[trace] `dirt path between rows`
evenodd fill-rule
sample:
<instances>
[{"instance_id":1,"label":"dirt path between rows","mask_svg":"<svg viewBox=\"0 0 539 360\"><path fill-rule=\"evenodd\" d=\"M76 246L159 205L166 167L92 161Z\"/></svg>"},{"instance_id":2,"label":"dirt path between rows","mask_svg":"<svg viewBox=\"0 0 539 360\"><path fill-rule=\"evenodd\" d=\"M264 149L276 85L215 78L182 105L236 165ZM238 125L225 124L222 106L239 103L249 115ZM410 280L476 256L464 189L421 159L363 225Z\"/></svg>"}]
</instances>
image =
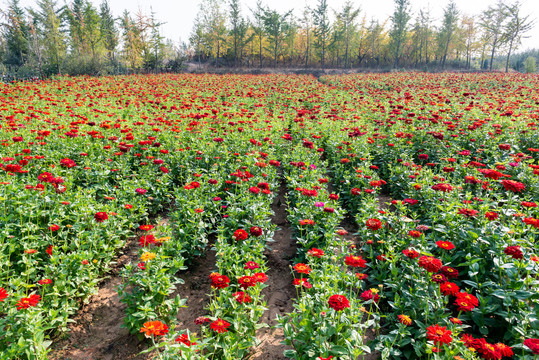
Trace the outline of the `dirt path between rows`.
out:
<instances>
[{"instance_id":1,"label":"dirt path between rows","mask_svg":"<svg viewBox=\"0 0 539 360\"><path fill-rule=\"evenodd\" d=\"M138 243L137 238L129 239L118 258L117 263L107 278L100 286L98 293L90 297L88 304L85 304L73 318L73 322L69 327L70 331L65 339L61 339L53 345L49 358L53 360L106 360L135 359L140 360L149 359L147 355L138 355L147 345L139 341L136 335L131 335L126 328L122 328L125 306L120 300L117 291L118 286L122 283L120 272L127 263L138 261Z\"/></svg>"},{"instance_id":2,"label":"dirt path between rows","mask_svg":"<svg viewBox=\"0 0 539 360\"><path fill-rule=\"evenodd\" d=\"M272 250L266 250L265 255L268 261L268 286L262 292L267 304L267 310L260 321L268 324L270 328L264 328L257 331L257 338L260 342L259 346L255 348L251 359L260 360L277 360L286 359L283 355L283 351L289 348L280 343L284 340L283 329L273 327L278 324L276 320L277 315L282 316L293 311L293 302L297 295L293 282L293 278L290 267L292 263L290 260L295 256L297 249L296 243L292 236L292 230L287 220L286 197L286 185L283 179L280 185L279 191L272 205L273 213L272 222L278 226L273 238L274 242L269 244Z\"/></svg>"},{"instance_id":3,"label":"dirt path between rows","mask_svg":"<svg viewBox=\"0 0 539 360\"><path fill-rule=\"evenodd\" d=\"M98 293L90 298L88 304L84 305L73 319L73 323L69 327L70 331L65 339L61 339L54 344L49 359L54 360L146 360L152 358L153 353L140 355L140 352L149 347L143 338L141 342L138 336L130 334L126 328L122 328L126 305L120 302L117 289L122 282L120 272L128 262L138 262L138 244L137 237L129 240L127 245L120 254L116 265L111 272L108 279L101 284ZM178 274L180 278L184 280L184 284L180 284L174 295L178 294L187 299L186 308L181 308L178 314L180 329L187 329L194 333L200 333L200 326L195 325L194 321L196 317L206 315L205 308L209 300L210 284L208 276L215 267L215 252L208 249L203 256L194 259L189 265L189 269ZM212 248L214 237L210 236L210 244L207 249ZM163 224L168 221L163 220Z\"/></svg>"}]
</instances>

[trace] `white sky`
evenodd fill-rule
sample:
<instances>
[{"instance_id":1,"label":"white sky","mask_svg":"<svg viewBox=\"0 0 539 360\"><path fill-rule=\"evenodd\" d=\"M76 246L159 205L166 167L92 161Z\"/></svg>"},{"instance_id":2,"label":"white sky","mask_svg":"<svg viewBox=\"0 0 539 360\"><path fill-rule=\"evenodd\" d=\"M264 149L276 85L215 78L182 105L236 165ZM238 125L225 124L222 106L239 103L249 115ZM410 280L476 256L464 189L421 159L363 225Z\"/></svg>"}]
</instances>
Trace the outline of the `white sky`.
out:
<instances>
[{"instance_id":1,"label":"white sky","mask_svg":"<svg viewBox=\"0 0 539 360\"><path fill-rule=\"evenodd\" d=\"M198 11L200 0L152 0L148 1L138 0L109 0L110 6L115 16L120 16L125 8L134 14L139 8L144 13L150 14L150 6L156 14L156 18L165 23L162 27L162 35L176 42L180 39L187 42L192 28L192 22ZM383 21L389 18L394 8L394 0L352 0L356 7L360 7L362 11L360 17L366 16L368 21L373 18ZM531 18L536 19L536 26L526 35L530 37L523 40L519 50L524 50L528 48L539 48L539 0L521 0L522 6L522 14L531 14ZM319 0L262 0L263 4L282 12L292 9L297 16L301 16L301 12L307 3L313 8ZM443 9L449 0L411 0L413 15L412 21L420 9L429 7L434 18L434 25L440 25ZM495 0L454 0L460 12L469 15L476 15L495 3ZM250 14L249 8L254 8L257 0L240 0L243 7L243 15ZM339 10L346 0L327 0L330 9ZM21 0L21 5L35 7L35 0ZM97 7L102 0L91 0ZM60 5L70 0L57 0ZM512 3L516 0L505 0L506 4Z\"/></svg>"}]
</instances>

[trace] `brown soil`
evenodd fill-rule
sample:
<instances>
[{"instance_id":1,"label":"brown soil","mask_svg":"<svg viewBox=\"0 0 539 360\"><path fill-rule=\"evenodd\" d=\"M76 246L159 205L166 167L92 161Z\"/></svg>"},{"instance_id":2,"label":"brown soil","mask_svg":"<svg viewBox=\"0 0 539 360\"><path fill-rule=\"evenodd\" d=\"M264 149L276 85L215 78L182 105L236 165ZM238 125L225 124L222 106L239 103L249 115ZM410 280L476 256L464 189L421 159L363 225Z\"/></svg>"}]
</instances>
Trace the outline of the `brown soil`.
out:
<instances>
[{"instance_id":1,"label":"brown soil","mask_svg":"<svg viewBox=\"0 0 539 360\"><path fill-rule=\"evenodd\" d=\"M269 265L267 286L262 292L268 307L260 321L271 326L257 331L257 339L261 342L253 351L252 359L261 360L277 360L286 359L283 355L283 351L290 348L280 343L284 340L284 334L282 328L274 328L278 323L275 318L293 311L293 302L296 297L296 291L293 285L293 277L290 269L291 261L297 250L296 244L292 237L292 231L287 220L286 202L285 198L286 188L285 183L282 182L277 196L274 200L272 207L274 214L272 222L278 226L273 238L274 242L270 244L271 250L267 250L265 254Z\"/></svg>"},{"instance_id":2,"label":"brown soil","mask_svg":"<svg viewBox=\"0 0 539 360\"><path fill-rule=\"evenodd\" d=\"M200 337L200 325L196 325L194 322L197 317L208 315L206 308L210 301L211 285L209 278L210 273L216 270L215 266L216 262L216 255L214 250L208 250L204 255L194 260L187 271L179 274L179 277L183 279L185 283L179 287L179 291L174 295L178 294L187 300L186 307L179 310L177 317L180 331L186 329ZM210 243L207 248L212 248L215 238L210 236Z\"/></svg>"},{"instance_id":3,"label":"brown soil","mask_svg":"<svg viewBox=\"0 0 539 360\"><path fill-rule=\"evenodd\" d=\"M97 294L90 297L88 303L84 305L73 319L73 323L69 327L70 331L65 338L54 343L49 358L53 360L94 360L149 359L148 355L138 355L146 346L144 342L140 342L137 336L129 334L128 329L120 327L123 323L125 304L120 302L116 288L122 283L122 279L119 275L120 271L127 263L136 261L138 257L138 243L136 239L130 239L119 257L116 265L112 271L109 278L103 281Z\"/></svg>"},{"instance_id":4,"label":"brown soil","mask_svg":"<svg viewBox=\"0 0 539 360\"><path fill-rule=\"evenodd\" d=\"M138 243L137 239L131 239L120 255L117 262L108 279L101 284L98 293L90 298L88 304L83 306L77 315L73 318L74 322L69 327L70 331L66 338L56 342L49 357L52 360L122 360L126 359L146 360L152 358L152 353L139 355L148 345L144 340L140 341L137 335L129 334L127 329L121 327L125 313L126 304L121 303L116 288L122 283L122 279L119 275L125 264L138 261ZM180 329L188 329L196 334L201 329L193 323L195 318L206 314L204 308L209 300L210 286L208 275L215 265L215 251L208 250L205 255L193 260L188 269L179 275L185 282L174 295L178 294L187 299L186 308L181 308L178 314ZM166 225L168 219L164 218L159 225Z\"/></svg>"}]
</instances>

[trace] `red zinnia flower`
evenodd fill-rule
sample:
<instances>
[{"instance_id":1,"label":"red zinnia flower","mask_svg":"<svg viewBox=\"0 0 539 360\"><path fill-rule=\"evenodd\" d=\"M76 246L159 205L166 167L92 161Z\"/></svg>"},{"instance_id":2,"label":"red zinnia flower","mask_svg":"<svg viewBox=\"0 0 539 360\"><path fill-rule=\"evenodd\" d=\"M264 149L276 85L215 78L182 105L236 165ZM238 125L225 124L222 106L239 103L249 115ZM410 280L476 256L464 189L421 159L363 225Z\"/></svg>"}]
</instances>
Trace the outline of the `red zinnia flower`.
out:
<instances>
[{"instance_id":1,"label":"red zinnia flower","mask_svg":"<svg viewBox=\"0 0 539 360\"><path fill-rule=\"evenodd\" d=\"M444 265L441 269L442 274L449 278L457 278L459 273L458 270L451 267L445 266Z\"/></svg>"},{"instance_id":2,"label":"red zinnia flower","mask_svg":"<svg viewBox=\"0 0 539 360\"><path fill-rule=\"evenodd\" d=\"M539 339L535 338L529 338L531 339L526 339L523 344L527 347L535 354L539 354Z\"/></svg>"},{"instance_id":3,"label":"red zinnia flower","mask_svg":"<svg viewBox=\"0 0 539 360\"><path fill-rule=\"evenodd\" d=\"M465 292L460 292L456 294L456 299L454 303L454 304L458 306L458 310L461 311L470 311L476 307L477 307L479 303L477 298L473 295Z\"/></svg>"},{"instance_id":4,"label":"red zinnia flower","mask_svg":"<svg viewBox=\"0 0 539 360\"><path fill-rule=\"evenodd\" d=\"M5 289L1 287L0 288L0 302L3 302L9 295Z\"/></svg>"},{"instance_id":5,"label":"red zinnia flower","mask_svg":"<svg viewBox=\"0 0 539 360\"><path fill-rule=\"evenodd\" d=\"M22 298L16 303L17 309L17 310L26 309L29 307L33 307L37 305L41 299L40 295L34 294L33 294L28 297Z\"/></svg>"},{"instance_id":6,"label":"red zinnia flower","mask_svg":"<svg viewBox=\"0 0 539 360\"><path fill-rule=\"evenodd\" d=\"M104 220L108 220L108 214L105 212L97 212L94 216L95 221L100 223L106 221Z\"/></svg>"},{"instance_id":7,"label":"red zinnia flower","mask_svg":"<svg viewBox=\"0 0 539 360\"><path fill-rule=\"evenodd\" d=\"M497 350L501 353L502 356L510 357L514 355L512 348L502 343L497 343L493 346L495 346Z\"/></svg>"},{"instance_id":8,"label":"red zinnia flower","mask_svg":"<svg viewBox=\"0 0 539 360\"><path fill-rule=\"evenodd\" d=\"M523 259L523 253L520 246L516 245L514 246L509 246L504 249L504 253L511 256L515 259Z\"/></svg>"},{"instance_id":9,"label":"red zinnia flower","mask_svg":"<svg viewBox=\"0 0 539 360\"><path fill-rule=\"evenodd\" d=\"M239 229L235 231L232 237L233 239L237 241L241 241L247 239L249 235L248 234L245 230L241 229Z\"/></svg>"},{"instance_id":10,"label":"red zinnia flower","mask_svg":"<svg viewBox=\"0 0 539 360\"><path fill-rule=\"evenodd\" d=\"M453 335L451 331L446 329L446 327L442 327L438 325L433 325L428 327L427 328L427 339L431 341L434 341L435 345L442 344L447 344L451 343L452 339L451 335Z\"/></svg>"},{"instance_id":11,"label":"red zinnia flower","mask_svg":"<svg viewBox=\"0 0 539 360\"><path fill-rule=\"evenodd\" d=\"M433 282L441 284L447 281L447 278L442 274L432 274L431 279Z\"/></svg>"},{"instance_id":12,"label":"red zinnia flower","mask_svg":"<svg viewBox=\"0 0 539 360\"><path fill-rule=\"evenodd\" d=\"M262 228L258 226L254 226L250 228L250 234L253 236L258 237L262 235Z\"/></svg>"},{"instance_id":13,"label":"red zinnia flower","mask_svg":"<svg viewBox=\"0 0 539 360\"><path fill-rule=\"evenodd\" d=\"M39 280L38 283L41 285L47 285L52 283L52 280L50 279L41 279L43 280Z\"/></svg>"},{"instance_id":14,"label":"red zinnia flower","mask_svg":"<svg viewBox=\"0 0 539 360\"><path fill-rule=\"evenodd\" d=\"M442 262L438 259L433 257L425 256L421 256L418 262L419 266L425 269L429 272L433 272L434 273L439 271L442 267Z\"/></svg>"},{"instance_id":15,"label":"red zinnia flower","mask_svg":"<svg viewBox=\"0 0 539 360\"><path fill-rule=\"evenodd\" d=\"M502 180L501 183L504 186L505 190L515 192L520 192L524 190L525 190L525 186L523 183L511 180Z\"/></svg>"},{"instance_id":16,"label":"red zinnia flower","mask_svg":"<svg viewBox=\"0 0 539 360\"><path fill-rule=\"evenodd\" d=\"M229 328L231 324L228 322L222 319L217 319L217 320L213 322L210 324L210 328L218 333L221 333L229 331L226 329Z\"/></svg>"},{"instance_id":17,"label":"red zinnia flower","mask_svg":"<svg viewBox=\"0 0 539 360\"><path fill-rule=\"evenodd\" d=\"M193 342L189 340L189 336L186 334L182 334L176 338L175 341L175 342L184 344L185 345L189 347L198 343L194 342Z\"/></svg>"},{"instance_id":18,"label":"red zinnia flower","mask_svg":"<svg viewBox=\"0 0 539 360\"><path fill-rule=\"evenodd\" d=\"M250 303L252 302L252 298L247 294L246 295L243 291L239 291L235 293L234 292L233 296L238 303L242 304L246 303Z\"/></svg>"},{"instance_id":19,"label":"red zinnia flower","mask_svg":"<svg viewBox=\"0 0 539 360\"><path fill-rule=\"evenodd\" d=\"M379 300L379 295L376 293L372 293L374 292L370 289L365 291L360 295L360 298L364 301L366 301L373 300L376 304Z\"/></svg>"},{"instance_id":20,"label":"red zinnia flower","mask_svg":"<svg viewBox=\"0 0 539 360\"><path fill-rule=\"evenodd\" d=\"M308 289L312 288L312 286L306 278L296 278L295 280L294 278L293 285L296 286L302 286Z\"/></svg>"},{"instance_id":21,"label":"red zinnia flower","mask_svg":"<svg viewBox=\"0 0 539 360\"><path fill-rule=\"evenodd\" d=\"M253 261L249 261L245 264L244 269L254 270L260 267L259 264Z\"/></svg>"},{"instance_id":22,"label":"red zinnia flower","mask_svg":"<svg viewBox=\"0 0 539 360\"><path fill-rule=\"evenodd\" d=\"M257 282L255 278L250 276L243 276L238 279L238 283L239 283L241 288L245 289L252 286L255 286Z\"/></svg>"},{"instance_id":23,"label":"red zinnia flower","mask_svg":"<svg viewBox=\"0 0 539 360\"><path fill-rule=\"evenodd\" d=\"M156 241L156 239L154 235L153 234L149 234L140 237L139 242L140 246L145 247L155 243Z\"/></svg>"},{"instance_id":24,"label":"red zinnia flower","mask_svg":"<svg viewBox=\"0 0 539 360\"><path fill-rule=\"evenodd\" d=\"M466 217L475 217L478 213L478 211L476 210L463 208L459 208L458 210L458 214L464 215Z\"/></svg>"},{"instance_id":25,"label":"red zinnia flower","mask_svg":"<svg viewBox=\"0 0 539 360\"><path fill-rule=\"evenodd\" d=\"M452 242L448 241L437 241L436 244L437 246L446 250L451 250L455 248L455 246Z\"/></svg>"},{"instance_id":26,"label":"red zinnia flower","mask_svg":"<svg viewBox=\"0 0 539 360\"><path fill-rule=\"evenodd\" d=\"M349 255L351 256L346 256L345 260L345 264L354 267L360 267L365 268L366 266L366 260L364 260L361 256L357 255L359 256Z\"/></svg>"},{"instance_id":27,"label":"red zinnia flower","mask_svg":"<svg viewBox=\"0 0 539 360\"><path fill-rule=\"evenodd\" d=\"M262 272L258 272L260 273L255 273L252 277L255 282L262 283L266 282L268 278L266 274Z\"/></svg>"},{"instance_id":28,"label":"red zinnia flower","mask_svg":"<svg viewBox=\"0 0 539 360\"><path fill-rule=\"evenodd\" d=\"M299 273L305 274L309 274L311 271L311 270L310 266L303 263L298 263L292 268L295 270Z\"/></svg>"},{"instance_id":29,"label":"red zinnia flower","mask_svg":"<svg viewBox=\"0 0 539 360\"><path fill-rule=\"evenodd\" d=\"M142 329L141 327L140 332L145 334L146 337L149 337L153 335L156 336L161 336L166 334L169 330L168 326L160 321L150 321L144 323Z\"/></svg>"},{"instance_id":30,"label":"red zinnia flower","mask_svg":"<svg viewBox=\"0 0 539 360\"><path fill-rule=\"evenodd\" d=\"M420 253L413 249L406 249L401 252L405 255L405 256L411 259L415 259L415 258L419 257Z\"/></svg>"},{"instance_id":31,"label":"red zinnia flower","mask_svg":"<svg viewBox=\"0 0 539 360\"><path fill-rule=\"evenodd\" d=\"M381 221L377 219L371 218L366 221L366 227L374 231L375 231L379 230L382 226L382 222Z\"/></svg>"},{"instance_id":32,"label":"red zinnia flower","mask_svg":"<svg viewBox=\"0 0 539 360\"><path fill-rule=\"evenodd\" d=\"M314 220L306 219L302 219L304 220L299 220L299 225L303 226L308 225L313 225L315 224Z\"/></svg>"},{"instance_id":33,"label":"red zinnia flower","mask_svg":"<svg viewBox=\"0 0 539 360\"><path fill-rule=\"evenodd\" d=\"M456 295L458 292L459 294L460 288L455 283L449 282L445 282L440 285L440 290L442 294L447 296L450 295Z\"/></svg>"},{"instance_id":34,"label":"red zinnia flower","mask_svg":"<svg viewBox=\"0 0 539 360\"><path fill-rule=\"evenodd\" d=\"M210 276L211 282L211 286L215 288L220 289L228 287L230 282L229 278L225 275L215 274L211 274Z\"/></svg>"},{"instance_id":35,"label":"red zinnia flower","mask_svg":"<svg viewBox=\"0 0 539 360\"><path fill-rule=\"evenodd\" d=\"M58 231L60 229L59 225L55 224L52 225L48 227L50 228L48 228L49 230L55 232L53 231Z\"/></svg>"},{"instance_id":36,"label":"red zinnia flower","mask_svg":"<svg viewBox=\"0 0 539 360\"><path fill-rule=\"evenodd\" d=\"M324 251L320 249L315 248L311 248L307 253L309 255L317 258L321 258L324 254Z\"/></svg>"},{"instance_id":37,"label":"red zinnia flower","mask_svg":"<svg viewBox=\"0 0 539 360\"><path fill-rule=\"evenodd\" d=\"M503 358L501 353L496 346L487 342L483 339L481 339L481 346L478 350L481 354L482 358L487 359L499 359Z\"/></svg>"},{"instance_id":38,"label":"red zinnia flower","mask_svg":"<svg viewBox=\"0 0 539 360\"><path fill-rule=\"evenodd\" d=\"M341 295L333 295L329 298L328 302L329 306L333 309L337 311L340 311L346 308L350 307L349 301L345 296Z\"/></svg>"}]
</instances>

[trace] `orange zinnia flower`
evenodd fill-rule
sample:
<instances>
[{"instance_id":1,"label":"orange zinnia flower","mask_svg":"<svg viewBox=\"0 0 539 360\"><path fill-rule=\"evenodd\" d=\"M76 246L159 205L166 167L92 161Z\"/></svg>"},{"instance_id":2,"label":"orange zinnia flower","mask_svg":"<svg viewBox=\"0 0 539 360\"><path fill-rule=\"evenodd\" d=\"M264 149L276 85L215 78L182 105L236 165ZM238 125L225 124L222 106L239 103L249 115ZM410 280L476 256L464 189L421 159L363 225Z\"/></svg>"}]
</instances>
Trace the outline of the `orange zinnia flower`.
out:
<instances>
[{"instance_id":1,"label":"orange zinnia flower","mask_svg":"<svg viewBox=\"0 0 539 360\"><path fill-rule=\"evenodd\" d=\"M167 334L169 330L168 326L160 321L148 321L150 322L145 322L143 326L139 332L144 333L146 337L157 336L159 336Z\"/></svg>"}]
</instances>

